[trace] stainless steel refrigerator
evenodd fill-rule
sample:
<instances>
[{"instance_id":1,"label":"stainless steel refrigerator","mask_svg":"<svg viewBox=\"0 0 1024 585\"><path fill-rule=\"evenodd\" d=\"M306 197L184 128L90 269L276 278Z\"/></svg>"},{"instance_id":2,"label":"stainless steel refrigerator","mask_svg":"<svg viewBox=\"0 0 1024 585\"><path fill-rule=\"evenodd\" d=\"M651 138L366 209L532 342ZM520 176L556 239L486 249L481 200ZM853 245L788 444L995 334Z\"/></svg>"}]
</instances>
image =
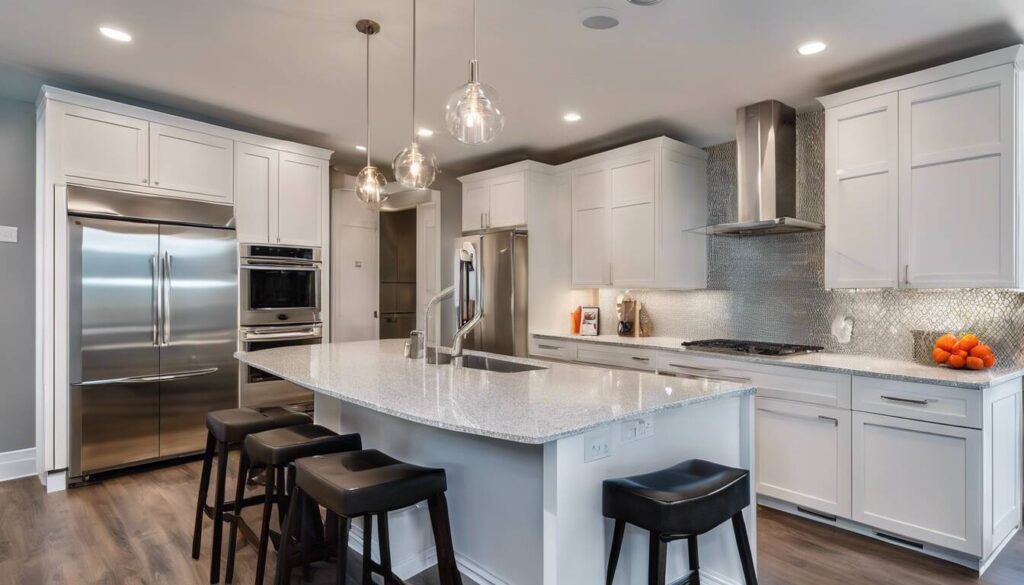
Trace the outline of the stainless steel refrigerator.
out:
<instances>
[{"instance_id":1,"label":"stainless steel refrigerator","mask_svg":"<svg viewBox=\"0 0 1024 585\"><path fill-rule=\"evenodd\" d=\"M201 451L205 444L205 414L211 410L238 406L238 369L233 356L237 338L237 256L235 235L230 206L173 200L76 187L68 189L69 235L69 370L71 410L70 475L75 479L98 472Z\"/></svg>"},{"instance_id":2,"label":"stainless steel refrigerator","mask_svg":"<svg viewBox=\"0 0 1024 585\"><path fill-rule=\"evenodd\" d=\"M463 348L515 356L528 356L527 296L528 292L528 237L525 229L506 229L465 236L455 241L455 271L457 328L473 318L478 302L482 310L482 319L466 337ZM473 244L479 256L480 290L477 290L473 265L462 260L460 253L465 243Z\"/></svg>"}]
</instances>

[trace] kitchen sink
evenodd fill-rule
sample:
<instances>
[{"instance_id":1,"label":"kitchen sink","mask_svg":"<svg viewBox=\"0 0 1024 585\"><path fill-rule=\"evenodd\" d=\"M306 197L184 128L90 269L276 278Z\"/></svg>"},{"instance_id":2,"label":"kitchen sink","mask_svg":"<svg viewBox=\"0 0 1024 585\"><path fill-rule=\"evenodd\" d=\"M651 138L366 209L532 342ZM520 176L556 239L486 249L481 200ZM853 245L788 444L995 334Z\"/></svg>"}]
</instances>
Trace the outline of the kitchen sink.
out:
<instances>
[{"instance_id":1,"label":"kitchen sink","mask_svg":"<svg viewBox=\"0 0 1024 585\"><path fill-rule=\"evenodd\" d=\"M474 355L464 355L461 363L462 367L504 373L511 373L547 369L546 367L527 364Z\"/></svg>"}]
</instances>

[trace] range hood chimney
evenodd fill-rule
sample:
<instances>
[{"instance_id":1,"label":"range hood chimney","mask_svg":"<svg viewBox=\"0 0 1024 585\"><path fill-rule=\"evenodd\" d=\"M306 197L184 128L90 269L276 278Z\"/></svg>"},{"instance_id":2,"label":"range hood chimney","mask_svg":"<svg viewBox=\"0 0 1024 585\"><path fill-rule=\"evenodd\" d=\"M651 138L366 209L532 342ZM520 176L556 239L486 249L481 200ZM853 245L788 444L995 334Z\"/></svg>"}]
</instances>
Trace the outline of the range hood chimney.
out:
<instances>
[{"instance_id":1,"label":"range hood chimney","mask_svg":"<svg viewBox=\"0 0 1024 585\"><path fill-rule=\"evenodd\" d=\"M737 109L737 149L738 213L736 222L710 226L710 235L729 236L751 236L793 233L822 230L825 226L819 223L796 219L796 168L795 159L796 147L795 110L779 101L770 100Z\"/></svg>"}]
</instances>

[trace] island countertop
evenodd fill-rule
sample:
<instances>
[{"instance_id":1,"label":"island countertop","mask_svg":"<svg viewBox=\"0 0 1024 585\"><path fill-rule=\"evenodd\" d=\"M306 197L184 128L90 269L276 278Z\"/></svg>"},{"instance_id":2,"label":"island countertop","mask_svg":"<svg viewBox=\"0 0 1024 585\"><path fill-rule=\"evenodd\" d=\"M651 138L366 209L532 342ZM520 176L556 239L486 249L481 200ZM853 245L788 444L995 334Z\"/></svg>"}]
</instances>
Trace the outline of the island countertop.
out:
<instances>
[{"instance_id":1,"label":"island countertop","mask_svg":"<svg viewBox=\"0 0 1024 585\"><path fill-rule=\"evenodd\" d=\"M240 361L315 392L407 420L439 428L527 444L541 444L580 433L608 423L711 400L754 394L753 385L661 376L651 373L502 356L494 358L538 365L547 369L513 373L493 372L453 366L428 364L422 359L408 359L403 356L404 339L393 339L284 347L234 354Z\"/></svg>"}]
</instances>

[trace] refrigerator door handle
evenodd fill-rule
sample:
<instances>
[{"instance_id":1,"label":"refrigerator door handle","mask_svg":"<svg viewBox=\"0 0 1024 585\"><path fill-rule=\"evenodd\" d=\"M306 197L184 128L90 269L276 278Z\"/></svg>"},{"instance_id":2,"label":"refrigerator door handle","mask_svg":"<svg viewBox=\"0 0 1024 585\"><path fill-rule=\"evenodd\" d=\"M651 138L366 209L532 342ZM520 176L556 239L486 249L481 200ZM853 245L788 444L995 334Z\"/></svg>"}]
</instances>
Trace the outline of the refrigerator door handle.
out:
<instances>
[{"instance_id":1,"label":"refrigerator door handle","mask_svg":"<svg viewBox=\"0 0 1024 585\"><path fill-rule=\"evenodd\" d=\"M162 282L161 269L159 259L159 253L154 253L151 260L153 281L152 288L152 304L153 308L152 325L152 346L160 346L160 338L159 334L162 311Z\"/></svg>"},{"instance_id":2,"label":"refrigerator door handle","mask_svg":"<svg viewBox=\"0 0 1024 585\"><path fill-rule=\"evenodd\" d=\"M195 377L211 374L217 372L218 368L214 367L197 370L172 374L152 375L134 376L118 378L88 381L84 382L70 384L73 386L91 386L125 384L139 384L166 381L170 381Z\"/></svg>"},{"instance_id":3,"label":"refrigerator door handle","mask_svg":"<svg viewBox=\"0 0 1024 585\"><path fill-rule=\"evenodd\" d=\"M164 251L164 266L162 282L162 286L164 299L162 305L162 315L163 319L162 330L162 345L169 345L171 330L171 309L170 298L172 273L171 275L172 257L169 252Z\"/></svg>"}]
</instances>

